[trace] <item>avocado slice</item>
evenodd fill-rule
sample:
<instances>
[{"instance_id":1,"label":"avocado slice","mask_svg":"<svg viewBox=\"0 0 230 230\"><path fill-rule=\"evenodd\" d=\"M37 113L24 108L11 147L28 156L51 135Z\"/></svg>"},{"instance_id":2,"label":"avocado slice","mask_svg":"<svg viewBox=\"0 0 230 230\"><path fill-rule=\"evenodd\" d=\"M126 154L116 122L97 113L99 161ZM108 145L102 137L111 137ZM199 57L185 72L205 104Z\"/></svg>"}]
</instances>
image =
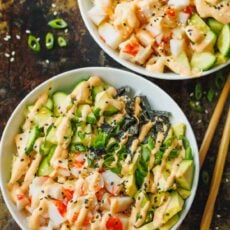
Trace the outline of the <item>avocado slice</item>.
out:
<instances>
[{"instance_id":1,"label":"avocado slice","mask_svg":"<svg viewBox=\"0 0 230 230\"><path fill-rule=\"evenodd\" d=\"M155 212L153 222L157 223L158 226L162 226L162 225L167 223L171 218L182 210L184 203L184 201L179 194L175 191L174 191L172 192L171 192L167 201L166 202L167 207L164 206L166 205L162 205L156 209L155 208ZM161 222L159 222L159 216L163 215L162 218Z\"/></svg>"},{"instance_id":2,"label":"avocado slice","mask_svg":"<svg viewBox=\"0 0 230 230\"><path fill-rule=\"evenodd\" d=\"M161 225L160 230L169 230L179 221L180 217L177 213L176 215L175 215L166 223L162 226Z\"/></svg>"},{"instance_id":3,"label":"avocado slice","mask_svg":"<svg viewBox=\"0 0 230 230\"><path fill-rule=\"evenodd\" d=\"M97 95L95 101L95 108L98 108L103 109L103 115L108 116L110 116L118 112L119 112L119 108L115 107L113 104L109 103L111 101L112 97L105 91L102 92L98 94Z\"/></svg>"},{"instance_id":4,"label":"avocado slice","mask_svg":"<svg viewBox=\"0 0 230 230\"><path fill-rule=\"evenodd\" d=\"M123 178L124 179L125 193L129 196L134 197L135 193L136 195L137 189L134 175L130 175Z\"/></svg>"},{"instance_id":5,"label":"avocado slice","mask_svg":"<svg viewBox=\"0 0 230 230\"><path fill-rule=\"evenodd\" d=\"M171 126L170 128L165 139L163 143L165 144L166 143L170 142L172 139L174 135L174 132Z\"/></svg>"},{"instance_id":6,"label":"avocado slice","mask_svg":"<svg viewBox=\"0 0 230 230\"><path fill-rule=\"evenodd\" d=\"M180 163L176 176L176 181L179 186L187 190L191 190L193 180L194 168L193 160L184 160Z\"/></svg>"},{"instance_id":7,"label":"avocado slice","mask_svg":"<svg viewBox=\"0 0 230 230\"><path fill-rule=\"evenodd\" d=\"M169 221L160 227L158 229L155 225L154 222L151 222L145 225L138 229L141 230L153 230L157 229L162 230L170 230L178 221L180 217L177 213L176 215L172 217Z\"/></svg>"},{"instance_id":8,"label":"avocado slice","mask_svg":"<svg viewBox=\"0 0 230 230\"><path fill-rule=\"evenodd\" d=\"M156 208L162 205L168 197L169 195L169 193L167 192L159 192L161 193L151 194L150 197L150 201L153 208Z\"/></svg>"},{"instance_id":9,"label":"avocado slice","mask_svg":"<svg viewBox=\"0 0 230 230\"><path fill-rule=\"evenodd\" d=\"M50 150L47 156L45 156L41 162L37 172L38 177L39 176L48 176L51 172L52 174L53 169L50 164L50 160L51 160L56 148L56 146L53 146Z\"/></svg>"},{"instance_id":10,"label":"avocado slice","mask_svg":"<svg viewBox=\"0 0 230 230\"><path fill-rule=\"evenodd\" d=\"M184 201L178 193L174 191L170 195L170 200L166 210L165 211L163 218L164 223L168 222L173 216L182 210L184 203Z\"/></svg>"},{"instance_id":11,"label":"avocado slice","mask_svg":"<svg viewBox=\"0 0 230 230\"><path fill-rule=\"evenodd\" d=\"M172 127L172 128L174 132L174 133L179 140L180 136L184 136L185 135L186 127L184 123L176 123L178 124L174 124Z\"/></svg>"},{"instance_id":12,"label":"avocado slice","mask_svg":"<svg viewBox=\"0 0 230 230\"><path fill-rule=\"evenodd\" d=\"M170 173L165 170L163 170L160 174L160 178L159 178L157 186L158 190L162 192L166 190L167 182L168 176L169 178ZM152 171L153 171L154 174L159 174L160 169L161 171L161 167L162 166L158 165L154 167Z\"/></svg>"},{"instance_id":13,"label":"avocado slice","mask_svg":"<svg viewBox=\"0 0 230 230\"><path fill-rule=\"evenodd\" d=\"M184 188L177 188L177 190L180 195L183 199L186 199L190 196L191 192L191 191L183 189Z\"/></svg>"}]
</instances>

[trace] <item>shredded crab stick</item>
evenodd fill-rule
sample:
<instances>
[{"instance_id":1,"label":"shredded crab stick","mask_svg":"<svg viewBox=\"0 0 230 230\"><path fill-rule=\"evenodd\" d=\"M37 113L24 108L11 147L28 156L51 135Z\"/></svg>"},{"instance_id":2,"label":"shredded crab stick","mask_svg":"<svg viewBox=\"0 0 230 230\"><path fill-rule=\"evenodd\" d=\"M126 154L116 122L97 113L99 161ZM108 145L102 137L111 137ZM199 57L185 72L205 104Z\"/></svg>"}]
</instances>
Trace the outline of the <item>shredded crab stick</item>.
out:
<instances>
[{"instance_id":1,"label":"shredded crab stick","mask_svg":"<svg viewBox=\"0 0 230 230\"><path fill-rule=\"evenodd\" d=\"M100 39L110 47L118 52L120 57L130 62L141 66L150 72L157 72L161 73L171 71L184 76L196 76L213 67L225 63L229 60L230 44L230 6L229 1L225 0L179 0L154 1L150 0L126 0L122 1L94 1L91 9L89 10L88 15L97 28ZM199 60L203 60L202 65Z\"/></svg>"},{"instance_id":2,"label":"shredded crab stick","mask_svg":"<svg viewBox=\"0 0 230 230\"><path fill-rule=\"evenodd\" d=\"M21 133L16 135L15 140L17 151L13 160L11 177L8 183L9 195L19 210L25 213L28 223L28 228L32 230L54 230L82 229L103 230L146 229L169 228L175 224L183 207L184 200L189 196L192 187L193 169L193 163L192 150L185 135L185 125L182 123L170 125L170 113L163 111L154 111L145 96L132 97L131 90L127 87L116 89L103 81L97 76L93 76L88 79L79 82L69 94L60 91L50 95L46 92L40 96L34 104L27 107L25 121Z\"/></svg>"}]
</instances>

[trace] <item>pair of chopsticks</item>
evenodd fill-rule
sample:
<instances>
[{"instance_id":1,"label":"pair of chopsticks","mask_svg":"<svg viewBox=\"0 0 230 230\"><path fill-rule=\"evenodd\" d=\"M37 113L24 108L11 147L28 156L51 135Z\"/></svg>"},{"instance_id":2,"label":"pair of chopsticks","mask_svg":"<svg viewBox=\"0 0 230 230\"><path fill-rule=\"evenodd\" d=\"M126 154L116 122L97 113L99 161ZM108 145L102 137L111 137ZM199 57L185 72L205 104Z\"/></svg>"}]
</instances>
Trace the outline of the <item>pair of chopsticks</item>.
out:
<instances>
[{"instance_id":1,"label":"pair of chopsticks","mask_svg":"<svg viewBox=\"0 0 230 230\"><path fill-rule=\"evenodd\" d=\"M230 139L230 108L228 104L228 109L227 118L225 123L223 132L217 155L215 166L210 188L209 195L205 208L202 218L200 228L202 230L209 230L211 224L216 198L218 194L219 189L223 172L229 145ZM208 151L210 144L212 140L218 123L224 107L225 103L228 98L229 93L230 89L230 72L223 89L219 98L215 109L210 121L210 123L204 137L200 150L200 167L202 167L204 161Z\"/></svg>"}]
</instances>

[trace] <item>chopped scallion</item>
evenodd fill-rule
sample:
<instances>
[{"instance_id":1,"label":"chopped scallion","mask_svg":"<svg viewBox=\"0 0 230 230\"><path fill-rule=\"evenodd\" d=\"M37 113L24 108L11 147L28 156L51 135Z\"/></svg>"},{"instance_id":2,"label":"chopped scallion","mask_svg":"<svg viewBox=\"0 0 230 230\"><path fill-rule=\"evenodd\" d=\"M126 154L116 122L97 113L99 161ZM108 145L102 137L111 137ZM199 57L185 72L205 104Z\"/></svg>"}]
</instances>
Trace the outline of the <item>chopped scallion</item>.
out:
<instances>
[{"instance_id":1,"label":"chopped scallion","mask_svg":"<svg viewBox=\"0 0 230 230\"><path fill-rule=\"evenodd\" d=\"M48 22L48 24L49 26L55 29L63 29L67 27L68 25L67 23L64 19L58 18L55 19Z\"/></svg>"},{"instance_id":2,"label":"chopped scallion","mask_svg":"<svg viewBox=\"0 0 230 230\"><path fill-rule=\"evenodd\" d=\"M28 40L28 44L29 48L35 52L39 52L41 48L40 45L39 41L35 36L31 35L29 35Z\"/></svg>"}]
</instances>

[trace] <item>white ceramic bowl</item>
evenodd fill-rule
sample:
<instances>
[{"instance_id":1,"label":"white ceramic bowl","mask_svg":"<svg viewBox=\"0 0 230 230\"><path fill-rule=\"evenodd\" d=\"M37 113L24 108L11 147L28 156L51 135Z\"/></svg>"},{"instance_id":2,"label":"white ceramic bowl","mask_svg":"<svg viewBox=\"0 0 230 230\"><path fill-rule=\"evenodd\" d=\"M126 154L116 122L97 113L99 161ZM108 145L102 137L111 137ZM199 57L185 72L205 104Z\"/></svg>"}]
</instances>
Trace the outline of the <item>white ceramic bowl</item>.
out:
<instances>
[{"instance_id":1,"label":"white ceramic bowl","mask_svg":"<svg viewBox=\"0 0 230 230\"><path fill-rule=\"evenodd\" d=\"M79 9L82 16L84 22L88 30L93 38L102 49L111 57L119 63L125 67L140 74L154 78L170 80L177 80L192 79L192 77L190 76L182 76L171 72L165 73L159 73L155 72L155 73L147 71L144 67L140 66L141 65L134 64L121 58L119 55L118 51L114 50L104 43L100 38L98 32L97 27L91 20L88 16L88 11L92 8L93 4L93 0L78 0ZM197 77L205 76L221 69L230 64L230 59L227 63L223 64L204 72L199 76Z\"/></svg>"},{"instance_id":2,"label":"white ceramic bowl","mask_svg":"<svg viewBox=\"0 0 230 230\"><path fill-rule=\"evenodd\" d=\"M142 94L147 96L153 108L157 110L164 110L172 112L171 123L180 121L185 123L187 128L187 133L186 133L192 147L195 165L195 172L191 195L186 201L184 209L181 214L180 220L173 229L176 229L182 222L189 210L194 199L198 183L199 169L199 161L197 143L191 127L186 117L180 108L170 96L157 86L149 81L135 74L117 69L100 67L92 67L88 68L78 69L63 73L54 77L35 88L32 92L27 95L17 107L11 116L4 130L1 141L0 150L0 181L2 193L7 206L15 220L22 229L27 229L27 226L25 218L22 213L18 211L16 207L9 198L9 194L7 188L7 183L10 177L12 157L16 150L14 142L14 136L18 133L20 125L21 125L24 119L24 112L27 105L35 101L43 91L51 86L53 91L72 89L75 84L80 80L88 77L93 74L100 76L107 82L112 85L119 88L119 87L128 85L133 89L134 93L138 95Z\"/></svg>"}]
</instances>

